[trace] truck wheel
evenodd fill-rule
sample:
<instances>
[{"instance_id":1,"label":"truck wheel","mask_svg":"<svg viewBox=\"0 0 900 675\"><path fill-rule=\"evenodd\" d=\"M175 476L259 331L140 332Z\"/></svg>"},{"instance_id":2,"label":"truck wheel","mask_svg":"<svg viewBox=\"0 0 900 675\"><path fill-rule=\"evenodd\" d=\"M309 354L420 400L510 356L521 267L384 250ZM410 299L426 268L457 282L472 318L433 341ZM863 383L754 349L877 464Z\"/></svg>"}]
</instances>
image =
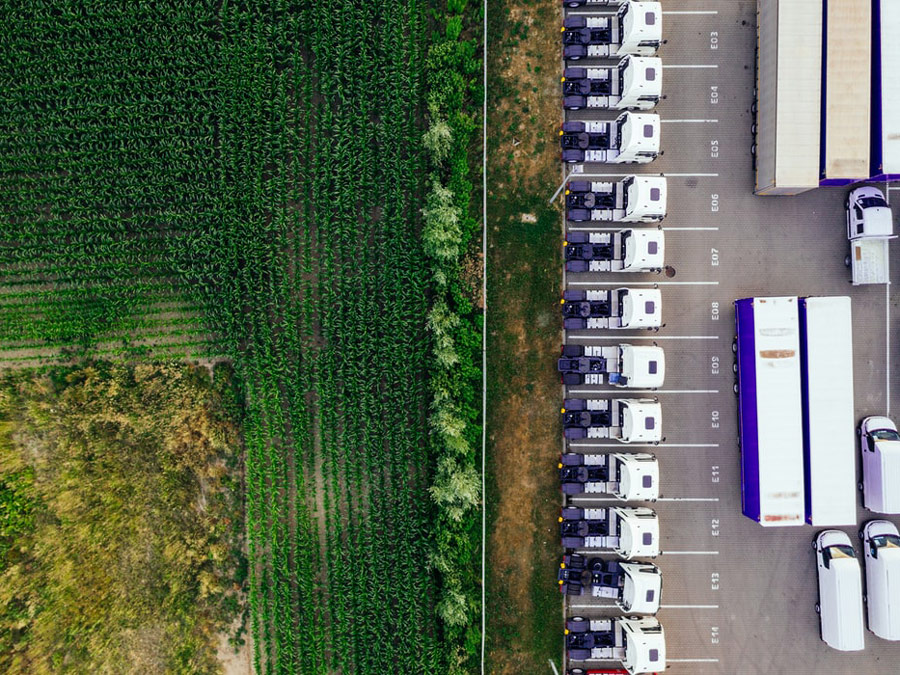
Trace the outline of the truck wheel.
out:
<instances>
[{"instance_id":1,"label":"truck wheel","mask_svg":"<svg viewBox=\"0 0 900 675\"><path fill-rule=\"evenodd\" d=\"M815 539L811 542L811 548L812 546L813 550L817 550L817 543Z\"/></svg>"},{"instance_id":2,"label":"truck wheel","mask_svg":"<svg viewBox=\"0 0 900 675\"><path fill-rule=\"evenodd\" d=\"M859 482L857 486L859 491L861 492L864 490L864 486L862 482Z\"/></svg>"},{"instance_id":3,"label":"truck wheel","mask_svg":"<svg viewBox=\"0 0 900 675\"><path fill-rule=\"evenodd\" d=\"M845 267L849 268L851 265L851 257L848 253L848 255L846 255L844 259L844 263Z\"/></svg>"},{"instance_id":4,"label":"truck wheel","mask_svg":"<svg viewBox=\"0 0 900 675\"><path fill-rule=\"evenodd\" d=\"M732 351L735 355L737 352L737 342L735 338L732 343Z\"/></svg>"},{"instance_id":5,"label":"truck wheel","mask_svg":"<svg viewBox=\"0 0 900 675\"><path fill-rule=\"evenodd\" d=\"M738 383L734 383L733 387L733 391L735 395L738 395L739 393L739 387Z\"/></svg>"},{"instance_id":6,"label":"truck wheel","mask_svg":"<svg viewBox=\"0 0 900 675\"><path fill-rule=\"evenodd\" d=\"M864 534L863 530L859 530L857 534L858 534L858 538L859 538L861 542L864 538Z\"/></svg>"},{"instance_id":7,"label":"truck wheel","mask_svg":"<svg viewBox=\"0 0 900 675\"><path fill-rule=\"evenodd\" d=\"M814 607L815 612L816 614L820 614L820 607L819 603L816 603Z\"/></svg>"},{"instance_id":8,"label":"truck wheel","mask_svg":"<svg viewBox=\"0 0 900 675\"><path fill-rule=\"evenodd\" d=\"M738 365L736 361L734 362L733 363L733 373L737 374L738 370Z\"/></svg>"},{"instance_id":9,"label":"truck wheel","mask_svg":"<svg viewBox=\"0 0 900 675\"><path fill-rule=\"evenodd\" d=\"M581 109L581 106L575 106L569 105L571 106L567 106L567 109L573 111L577 111Z\"/></svg>"}]
</instances>

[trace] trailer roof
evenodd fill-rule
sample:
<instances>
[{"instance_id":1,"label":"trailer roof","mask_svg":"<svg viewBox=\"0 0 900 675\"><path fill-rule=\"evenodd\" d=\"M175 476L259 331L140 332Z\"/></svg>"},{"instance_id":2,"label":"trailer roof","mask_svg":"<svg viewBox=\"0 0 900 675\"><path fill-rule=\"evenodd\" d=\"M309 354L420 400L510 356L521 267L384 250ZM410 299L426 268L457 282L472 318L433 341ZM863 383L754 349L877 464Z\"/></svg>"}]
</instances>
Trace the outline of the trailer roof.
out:
<instances>
[{"instance_id":1,"label":"trailer roof","mask_svg":"<svg viewBox=\"0 0 900 675\"><path fill-rule=\"evenodd\" d=\"M875 141L881 143L881 156L882 160L881 173L887 175L900 174L900 76L900 32L900 3L895 0L883 0L880 4L881 86L881 122L882 138Z\"/></svg>"},{"instance_id":2,"label":"trailer roof","mask_svg":"<svg viewBox=\"0 0 900 675\"><path fill-rule=\"evenodd\" d=\"M801 302L801 315L806 337L803 349L803 371L807 384L806 400L807 450L806 485L807 521L816 526L847 526L856 524L856 449L854 403L851 301L849 297L804 298Z\"/></svg>"},{"instance_id":3,"label":"trailer roof","mask_svg":"<svg viewBox=\"0 0 900 675\"><path fill-rule=\"evenodd\" d=\"M871 100L871 52L872 6L870 0L844 0L827 3L823 120L824 127L822 157L823 178L861 179L869 176L870 144L870 107L863 103Z\"/></svg>"}]
</instances>

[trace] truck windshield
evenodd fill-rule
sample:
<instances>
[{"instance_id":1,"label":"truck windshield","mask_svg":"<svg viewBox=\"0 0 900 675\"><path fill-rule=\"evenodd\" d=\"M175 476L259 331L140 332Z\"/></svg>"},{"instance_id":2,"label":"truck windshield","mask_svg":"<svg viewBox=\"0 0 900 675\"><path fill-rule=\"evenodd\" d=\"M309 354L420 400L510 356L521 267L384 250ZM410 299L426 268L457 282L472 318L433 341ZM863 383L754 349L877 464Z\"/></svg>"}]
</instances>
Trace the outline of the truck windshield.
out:
<instances>
[{"instance_id":1,"label":"truck windshield","mask_svg":"<svg viewBox=\"0 0 900 675\"><path fill-rule=\"evenodd\" d=\"M871 538L871 543L874 548L900 548L900 537L893 535L882 535Z\"/></svg>"},{"instance_id":2,"label":"truck windshield","mask_svg":"<svg viewBox=\"0 0 900 675\"><path fill-rule=\"evenodd\" d=\"M871 197L866 197L859 200L859 205L864 209L879 207L886 207L887 205L885 201L882 197L876 196Z\"/></svg>"},{"instance_id":3,"label":"truck windshield","mask_svg":"<svg viewBox=\"0 0 900 675\"><path fill-rule=\"evenodd\" d=\"M900 441L900 433L894 430L885 429L881 429L870 432L871 438L875 440L894 441Z\"/></svg>"}]
</instances>

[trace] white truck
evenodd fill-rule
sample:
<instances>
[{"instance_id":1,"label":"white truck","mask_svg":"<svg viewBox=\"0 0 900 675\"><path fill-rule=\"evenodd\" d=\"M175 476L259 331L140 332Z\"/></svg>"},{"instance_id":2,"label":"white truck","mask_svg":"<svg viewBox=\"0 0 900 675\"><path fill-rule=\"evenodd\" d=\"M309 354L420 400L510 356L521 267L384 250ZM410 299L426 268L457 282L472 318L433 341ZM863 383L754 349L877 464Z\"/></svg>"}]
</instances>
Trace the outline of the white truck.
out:
<instances>
[{"instance_id":1,"label":"white truck","mask_svg":"<svg viewBox=\"0 0 900 675\"><path fill-rule=\"evenodd\" d=\"M567 271L575 273L588 272L657 272L663 270L664 262L665 236L663 230L634 230L629 229L613 232L595 232L569 231L564 243L565 265Z\"/></svg>"},{"instance_id":2,"label":"white truck","mask_svg":"<svg viewBox=\"0 0 900 675\"><path fill-rule=\"evenodd\" d=\"M649 328L657 328L661 326L661 293L659 289L639 289L619 288L611 290L589 290L567 289L560 301L565 330Z\"/></svg>"},{"instance_id":3,"label":"white truck","mask_svg":"<svg viewBox=\"0 0 900 675\"><path fill-rule=\"evenodd\" d=\"M863 480L861 486L863 490L863 504L866 509L879 513L890 514L900 514L900 435L895 424L889 418L880 416L869 416L862 420L859 429L862 459Z\"/></svg>"},{"instance_id":4,"label":"white truck","mask_svg":"<svg viewBox=\"0 0 900 675\"><path fill-rule=\"evenodd\" d=\"M564 437L568 440L597 439L614 439L623 443L658 444L661 440L661 407L658 401L651 399L583 399L565 399L561 411L563 418Z\"/></svg>"},{"instance_id":5,"label":"white truck","mask_svg":"<svg viewBox=\"0 0 900 675\"><path fill-rule=\"evenodd\" d=\"M589 121L567 121L563 123L559 133L562 153L562 161L566 163L585 163L641 164L652 162L660 153L660 115L625 111L613 122Z\"/></svg>"},{"instance_id":6,"label":"white truck","mask_svg":"<svg viewBox=\"0 0 900 675\"><path fill-rule=\"evenodd\" d=\"M558 584L563 595L580 596L588 586L592 597L615 600L617 609L629 614L644 614L655 615L659 609L662 581L660 570L652 563L632 562L621 562L609 559L595 558L588 559L580 554L573 553L565 555L558 572Z\"/></svg>"},{"instance_id":7,"label":"white truck","mask_svg":"<svg viewBox=\"0 0 900 675\"><path fill-rule=\"evenodd\" d=\"M845 261L851 269L852 285L879 284L889 284L889 240L894 238L892 214L882 192L871 186L864 186L851 191L845 204L846 210L847 234L850 245L850 253Z\"/></svg>"},{"instance_id":8,"label":"white truck","mask_svg":"<svg viewBox=\"0 0 900 675\"><path fill-rule=\"evenodd\" d=\"M594 508L564 507L559 518L562 543L564 549L595 549L611 551L628 560L640 557L656 558L659 554L659 523L656 513L651 509L644 507L602 507Z\"/></svg>"},{"instance_id":9,"label":"white truck","mask_svg":"<svg viewBox=\"0 0 900 675\"><path fill-rule=\"evenodd\" d=\"M587 619L579 616L567 620L565 633L567 656L570 661L582 661L591 660L620 662L630 675L635 675L662 672L667 668L664 631L658 620L652 617L642 617ZM586 671L578 668L568 670L569 675L580 675Z\"/></svg>"},{"instance_id":10,"label":"white truck","mask_svg":"<svg viewBox=\"0 0 900 675\"><path fill-rule=\"evenodd\" d=\"M564 58L568 60L579 60L585 58L615 58L628 54L644 56L651 56L655 55L662 41L662 7L660 2L640 2L628 0L612 15L570 15L565 18L562 30L562 35Z\"/></svg>"},{"instance_id":11,"label":"white truck","mask_svg":"<svg viewBox=\"0 0 900 675\"><path fill-rule=\"evenodd\" d=\"M663 385L665 373L665 358L663 349L658 346L635 346L628 344L602 346L571 344L563 346L558 363L562 383L569 386L610 384L614 386L643 389L654 389Z\"/></svg>"},{"instance_id":12,"label":"white truck","mask_svg":"<svg viewBox=\"0 0 900 675\"><path fill-rule=\"evenodd\" d=\"M664 176L629 176L620 181L571 181L566 184L565 197L568 220L579 222L590 221L611 222L639 222L644 223L659 222L665 218L667 202L667 182Z\"/></svg>"},{"instance_id":13,"label":"white truck","mask_svg":"<svg viewBox=\"0 0 900 675\"><path fill-rule=\"evenodd\" d=\"M568 110L579 110L583 108L608 110L609 109L622 110L629 109L649 110L655 107L662 95L662 60L657 57L645 57L626 55L616 66L606 67L566 67L562 79L563 107Z\"/></svg>"},{"instance_id":14,"label":"white truck","mask_svg":"<svg viewBox=\"0 0 900 675\"><path fill-rule=\"evenodd\" d=\"M595 454L563 453L558 465L562 492L567 495L592 494L608 494L613 495L624 501L656 501L659 496L659 465L655 456L648 453L623 453Z\"/></svg>"}]
</instances>

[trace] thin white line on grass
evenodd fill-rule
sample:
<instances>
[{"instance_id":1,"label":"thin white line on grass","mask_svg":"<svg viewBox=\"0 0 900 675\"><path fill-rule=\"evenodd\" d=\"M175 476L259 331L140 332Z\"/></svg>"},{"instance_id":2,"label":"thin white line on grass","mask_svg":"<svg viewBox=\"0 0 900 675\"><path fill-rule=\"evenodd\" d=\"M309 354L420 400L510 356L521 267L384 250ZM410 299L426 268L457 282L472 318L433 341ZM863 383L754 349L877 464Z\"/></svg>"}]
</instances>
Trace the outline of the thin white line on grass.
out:
<instances>
[{"instance_id":1,"label":"thin white line on grass","mask_svg":"<svg viewBox=\"0 0 900 675\"><path fill-rule=\"evenodd\" d=\"M548 659L554 675L559 675L559 673L555 664L552 659Z\"/></svg>"},{"instance_id":2,"label":"thin white line on grass","mask_svg":"<svg viewBox=\"0 0 900 675\"><path fill-rule=\"evenodd\" d=\"M482 513L481 532L482 536L481 553L481 626L480 669L481 675L485 675L486 614L486 482L487 378L487 314L488 308L487 285L487 169L487 87L488 59L487 0L483 0L483 52L482 56L483 64L482 147L482 208L483 212L482 251L483 270L482 293L484 309L482 331L482 423L481 446L482 451L481 470L481 505Z\"/></svg>"}]
</instances>

